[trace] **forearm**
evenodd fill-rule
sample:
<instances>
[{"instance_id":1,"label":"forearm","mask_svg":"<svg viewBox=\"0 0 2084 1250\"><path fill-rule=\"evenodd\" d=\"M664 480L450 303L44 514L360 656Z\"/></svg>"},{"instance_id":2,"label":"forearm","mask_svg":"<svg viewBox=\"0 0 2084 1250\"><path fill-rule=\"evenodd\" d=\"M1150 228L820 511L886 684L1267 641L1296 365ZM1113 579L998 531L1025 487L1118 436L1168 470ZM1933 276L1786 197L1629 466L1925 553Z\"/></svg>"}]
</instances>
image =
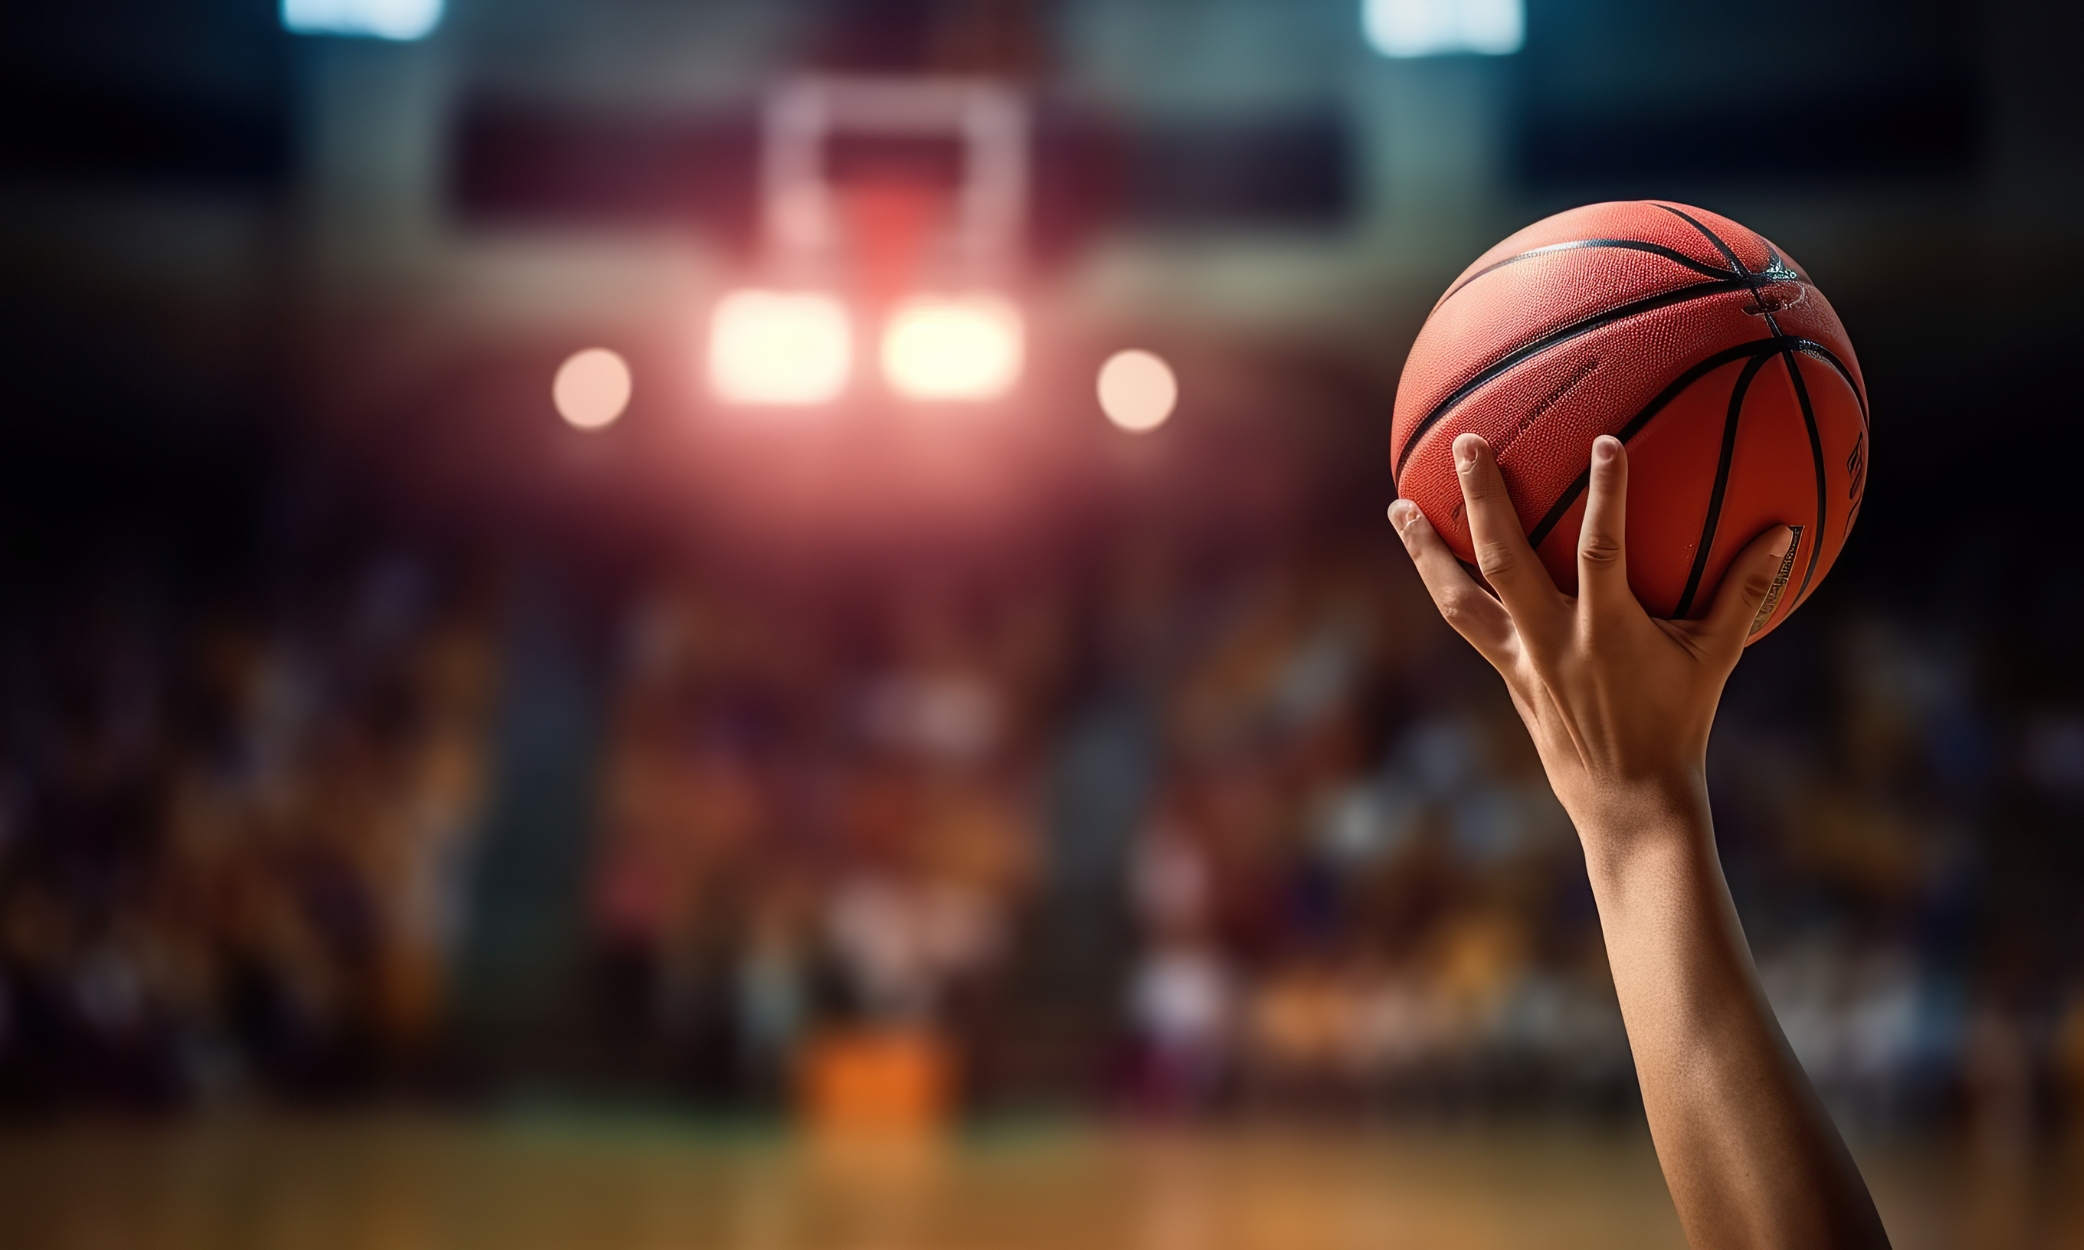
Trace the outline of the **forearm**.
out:
<instances>
[{"instance_id":1,"label":"forearm","mask_svg":"<svg viewBox=\"0 0 2084 1250\"><path fill-rule=\"evenodd\" d=\"M1692 1245L1700 1247L1883 1246L1887 1241L1864 1185L1765 1001L1716 855L1705 796L1697 793L1626 803L1604 803L1580 819L1591 880L1652 1134L1671 1191Z\"/></svg>"},{"instance_id":2,"label":"forearm","mask_svg":"<svg viewBox=\"0 0 2084 1250\"><path fill-rule=\"evenodd\" d=\"M1717 860L1702 770L1714 710L1795 538L1790 526L1774 526L1754 537L1729 567L1705 615L1674 620L1650 618L1626 578L1627 451L1611 436L1594 440L1578 548L1576 593L1561 593L1530 545L1490 448L1479 435L1462 434L1453 445L1481 587L1413 504L1400 500L1389 513L1443 615L1502 676L1554 787L1580 832L1653 1138L1680 1216L1694 1247L1886 1247L1886 1237L1857 1170L1788 1047L1766 1003Z\"/></svg>"}]
</instances>

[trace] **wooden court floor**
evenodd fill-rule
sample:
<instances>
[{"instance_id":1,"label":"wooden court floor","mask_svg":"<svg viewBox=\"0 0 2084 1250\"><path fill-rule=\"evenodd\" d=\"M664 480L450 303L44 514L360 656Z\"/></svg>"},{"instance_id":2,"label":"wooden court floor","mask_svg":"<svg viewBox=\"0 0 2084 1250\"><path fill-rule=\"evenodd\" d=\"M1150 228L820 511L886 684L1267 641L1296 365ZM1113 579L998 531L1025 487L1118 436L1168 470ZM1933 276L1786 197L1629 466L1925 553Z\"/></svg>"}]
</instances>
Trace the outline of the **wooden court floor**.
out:
<instances>
[{"instance_id":1,"label":"wooden court floor","mask_svg":"<svg viewBox=\"0 0 2084 1250\"><path fill-rule=\"evenodd\" d=\"M8 1250L1322 1250L1681 1246L1646 1137L1619 1131L1487 1128L1370 1131L1223 1130L1159 1133L1032 1125L982 1130L948 1142L802 1142L774 1132L707 1129L665 1120L537 1115L474 1121L367 1114L333 1119L244 1118L157 1125L84 1124L0 1131L0 1246ZM1861 1151L1899 1250L1927 1247L2084 1247L2084 1150L1992 1157L1942 1143Z\"/></svg>"}]
</instances>

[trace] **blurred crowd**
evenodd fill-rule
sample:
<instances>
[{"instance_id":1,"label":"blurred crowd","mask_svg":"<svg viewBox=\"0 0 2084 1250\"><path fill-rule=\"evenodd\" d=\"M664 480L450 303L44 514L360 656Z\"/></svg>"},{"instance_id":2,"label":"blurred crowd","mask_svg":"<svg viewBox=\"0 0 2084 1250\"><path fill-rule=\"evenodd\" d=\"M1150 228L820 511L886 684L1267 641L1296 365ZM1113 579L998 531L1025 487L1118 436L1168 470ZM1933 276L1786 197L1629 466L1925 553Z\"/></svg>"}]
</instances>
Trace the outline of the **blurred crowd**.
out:
<instances>
[{"instance_id":1,"label":"blurred crowd","mask_svg":"<svg viewBox=\"0 0 2084 1250\"><path fill-rule=\"evenodd\" d=\"M971 602L932 591L897 595L887 611L860 613L771 604L756 609L738 597L683 581L642 596L626 622L613 682L589 895L600 1022L653 1074L707 1091L778 1092L807 1029L837 1019L925 1026L974 1012L993 970L1004 965L1045 854L1038 805L1055 659L1049 609L1034 601Z\"/></svg>"},{"instance_id":2,"label":"blurred crowd","mask_svg":"<svg viewBox=\"0 0 2084 1250\"><path fill-rule=\"evenodd\" d=\"M1545 784L1530 745L1488 674L1429 618L1410 581L1372 557L1234 587L1196 615L1211 624L1161 699L1165 741L1149 807L1127 864L1138 949L1128 995L1136 1042L1131 1093L1140 1105L1173 1110L1224 1102L1354 1109L1383 1103L1451 1107L1501 1096L1607 1100L1626 1087L1627 1055L1572 830Z\"/></svg>"},{"instance_id":3,"label":"blurred crowd","mask_svg":"<svg viewBox=\"0 0 2084 1250\"><path fill-rule=\"evenodd\" d=\"M1133 1115L1446 1113L1477 1108L1615 1109L1634 1097L1629 1056L1577 842L1494 678L1439 623L1392 549L1322 542L1287 552L1199 552L1154 542L1043 572L866 584L847 594L749 587L698 574L657 577L623 600L600 680L601 736L586 844L578 1010L621 1077L649 1089L772 1107L786 1098L806 1043L840 1029L902 1030L943 1040L976 1096L1019 1095L1035 1047L1081 1051L1076 1092ZM443 563L375 558L334 579L201 605L108 578L7 623L0 801L0 1106L162 1105L261 1090L305 1097L380 1088L440 1051L490 798L496 790L503 598ZM2084 684L2058 609L2033 638L1883 610L1851 595L1807 609L1738 671L1710 760L1722 851L1788 1039L1836 1110L1873 1128L1960 1121L2003 1141L2084 1112L2084 989L2066 886L2079 880L2074 831L2084 812Z\"/></svg>"},{"instance_id":4,"label":"blurred crowd","mask_svg":"<svg viewBox=\"0 0 2084 1250\"><path fill-rule=\"evenodd\" d=\"M307 1097L359 1091L375 1070L403 1066L433 1044L463 901L463 864L484 790L486 717L496 663L481 599L413 560L373 560L346 575L297 585L270 602L205 602L121 572L57 591L7 621L0 687L0 1107L21 1110L86 1103L156 1106L265 1088Z\"/></svg>"},{"instance_id":5,"label":"blurred crowd","mask_svg":"<svg viewBox=\"0 0 2084 1250\"><path fill-rule=\"evenodd\" d=\"M1276 1109L1330 1113L1493 1107L1612 1108L1633 1096L1629 1058L1577 843L1493 677L1447 633L1383 551L1333 549L1196 564L1184 551L1133 550L1099 575L962 596L897 591L846 627L684 586L636 613L620 675L594 905L626 1022L707 1079L771 1090L802 1040L838 1019L926 1024L953 1034L982 1071L1011 1032L1091 1040L1037 1014L1051 945L1099 947L1105 970L1081 1000L1109 1054L1091 1091L1141 1115ZM1712 773L1726 856L1789 1039L1839 1112L1875 1129L1961 1118L1999 1135L2028 1133L2084 1089L2084 1003L2060 908L2026 911L2040 855L2043 883L2076 878L2063 833L2084 809L2084 715L2057 628L2039 651L1997 649L1969 623L1923 622L1855 603L1814 609L1741 674L1716 741Z\"/></svg>"}]
</instances>

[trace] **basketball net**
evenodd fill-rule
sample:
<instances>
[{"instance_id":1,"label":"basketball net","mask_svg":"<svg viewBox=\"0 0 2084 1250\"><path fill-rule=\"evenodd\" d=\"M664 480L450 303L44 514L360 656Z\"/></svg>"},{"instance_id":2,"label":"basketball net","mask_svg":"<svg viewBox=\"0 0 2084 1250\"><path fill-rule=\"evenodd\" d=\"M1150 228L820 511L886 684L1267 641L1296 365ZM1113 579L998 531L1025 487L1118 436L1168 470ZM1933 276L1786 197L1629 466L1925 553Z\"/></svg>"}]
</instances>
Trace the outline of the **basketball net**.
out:
<instances>
[{"instance_id":1,"label":"basketball net","mask_svg":"<svg viewBox=\"0 0 2084 1250\"><path fill-rule=\"evenodd\" d=\"M927 77L815 77L787 82L772 93L764 111L761 180L763 241L768 268L785 283L827 284L844 277L859 283L863 295L879 304L898 298L922 283L959 289L1004 286L1016 275L1024 235L1028 188L1028 113L1025 100L1009 86L981 80ZM890 175L837 183L828 172L828 140L839 133L897 138L948 138L963 147L962 177L952 189Z\"/></svg>"},{"instance_id":2,"label":"basketball net","mask_svg":"<svg viewBox=\"0 0 2084 1250\"><path fill-rule=\"evenodd\" d=\"M947 189L895 177L845 182L835 190L844 255L848 259L852 286L860 299L871 309L887 309L931 279L928 257L934 241L946 234L954 209Z\"/></svg>"}]
</instances>

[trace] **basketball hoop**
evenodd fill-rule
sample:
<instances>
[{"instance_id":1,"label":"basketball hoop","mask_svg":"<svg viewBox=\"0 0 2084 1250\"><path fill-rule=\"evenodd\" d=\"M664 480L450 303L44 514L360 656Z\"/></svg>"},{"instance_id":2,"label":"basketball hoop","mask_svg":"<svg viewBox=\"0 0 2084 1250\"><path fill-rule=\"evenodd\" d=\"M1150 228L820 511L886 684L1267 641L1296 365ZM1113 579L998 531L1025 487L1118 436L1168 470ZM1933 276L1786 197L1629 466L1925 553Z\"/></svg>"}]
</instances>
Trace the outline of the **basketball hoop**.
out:
<instances>
[{"instance_id":1,"label":"basketball hoop","mask_svg":"<svg viewBox=\"0 0 2084 1250\"><path fill-rule=\"evenodd\" d=\"M773 313L800 305L811 316L807 296L851 306L856 314L880 320L884 378L898 394L918 400L985 400L1003 395L1018 382L1024 353L1022 317L1006 293L1018 275L1026 229L1029 113L1021 94L1001 84L973 79L838 76L797 79L775 88L762 111L760 175L760 270L767 300L748 304L737 291L720 303L711 338L712 377L722 398L750 404L807 404L834 398L844 386L805 387L803 374L844 378L851 369L851 336L780 324ZM923 177L900 166L837 176L834 143L845 138L892 144L946 144L956 158L952 178ZM742 307L758 307L769 319L758 326L731 318ZM831 304L818 303L816 315L829 321Z\"/></svg>"},{"instance_id":2,"label":"basketball hoop","mask_svg":"<svg viewBox=\"0 0 2084 1250\"><path fill-rule=\"evenodd\" d=\"M846 259L841 252L848 237L827 161L829 140L841 135L953 139L961 145L962 165L942 254L933 258L969 286L1009 282L1021 250L1028 191L1028 114L1017 92L1000 84L966 79L826 77L797 80L777 88L765 108L762 131L762 223L769 262L786 279L827 281ZM874 193L888 198L887 186Z\"/></svg>"}]
</instances>

